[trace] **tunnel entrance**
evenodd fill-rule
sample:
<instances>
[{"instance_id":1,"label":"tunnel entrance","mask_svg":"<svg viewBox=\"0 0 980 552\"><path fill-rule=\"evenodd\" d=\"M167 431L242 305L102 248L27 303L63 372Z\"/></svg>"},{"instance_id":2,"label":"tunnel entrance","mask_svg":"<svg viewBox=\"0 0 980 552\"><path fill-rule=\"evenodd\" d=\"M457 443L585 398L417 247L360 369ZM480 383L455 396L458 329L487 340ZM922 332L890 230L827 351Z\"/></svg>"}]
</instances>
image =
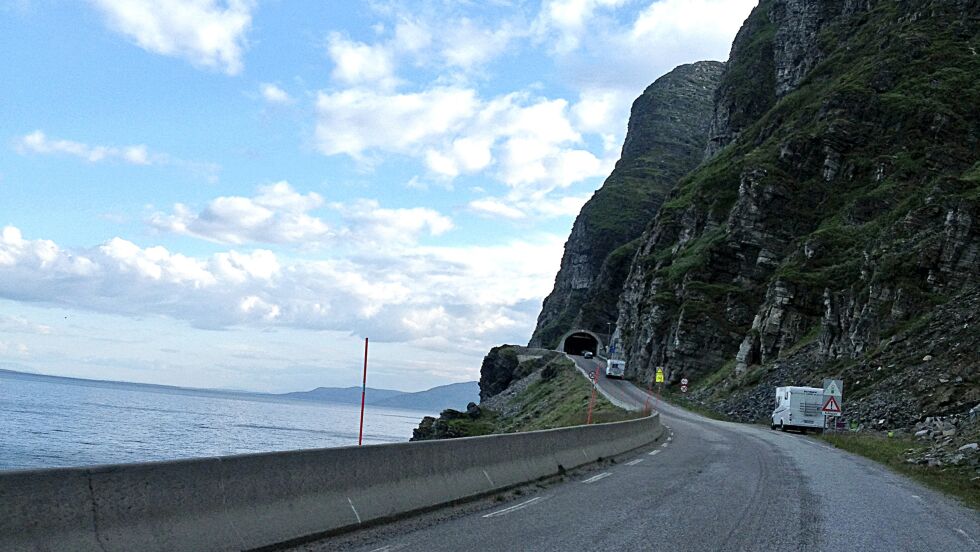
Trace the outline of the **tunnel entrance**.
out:
<instances>
[{"instance_id":1,"label":"tunnel entrance","mask_svg":"<svg viewBox=\"0 0 980 552\"><path fill-rule=\"evenodd\" d=\"M598 337L590 332L584 331L575 331L566 335L562 341L560 349L564 352L573 355L582 355L585 351L589 351L596 355L600 350L600 343Z\"/></svg>"}]
</instances>

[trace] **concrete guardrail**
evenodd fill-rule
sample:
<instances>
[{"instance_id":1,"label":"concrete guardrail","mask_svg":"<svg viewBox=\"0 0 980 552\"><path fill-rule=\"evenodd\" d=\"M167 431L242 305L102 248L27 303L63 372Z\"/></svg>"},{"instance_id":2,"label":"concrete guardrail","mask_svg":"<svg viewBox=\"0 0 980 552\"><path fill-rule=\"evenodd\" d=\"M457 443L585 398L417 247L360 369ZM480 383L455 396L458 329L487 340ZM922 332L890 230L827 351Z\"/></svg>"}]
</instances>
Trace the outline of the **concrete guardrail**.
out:
<instances>
[{"instance_id":1,"label":"concrete guardrail","mask_svg":"<svg viewBox=\"0 0 980 552\"><path fill-rule=\"evenodd\" d=\"M635 420L532 432L446 440L283 452L135 464L0 472L0 551L198 551L254 549L311 538L490 493L638 448L656 440L664 432L657 415Z\"/></svg>"}]
</instances>

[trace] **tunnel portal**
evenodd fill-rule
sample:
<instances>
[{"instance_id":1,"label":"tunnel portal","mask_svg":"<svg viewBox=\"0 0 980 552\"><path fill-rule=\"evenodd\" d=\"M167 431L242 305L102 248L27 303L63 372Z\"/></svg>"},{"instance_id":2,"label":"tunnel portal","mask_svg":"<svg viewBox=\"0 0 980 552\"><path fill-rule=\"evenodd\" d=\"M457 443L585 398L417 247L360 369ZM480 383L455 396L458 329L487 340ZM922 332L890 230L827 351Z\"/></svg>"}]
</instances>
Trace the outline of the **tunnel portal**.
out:
<instances>
[{"instance_id":1,"label":"tunnel portal","mask_svg":"<svg viewBox=\"0 0 980 552\"><path fill-rule=\"evenodd\" d=\"M582 355L585 351L589 351L596 355L600 350L600 341L598 337L590 332L582 330L578 330L568 333L562 340L560 350L571 355Z\"/></svg>"}]
</instances>

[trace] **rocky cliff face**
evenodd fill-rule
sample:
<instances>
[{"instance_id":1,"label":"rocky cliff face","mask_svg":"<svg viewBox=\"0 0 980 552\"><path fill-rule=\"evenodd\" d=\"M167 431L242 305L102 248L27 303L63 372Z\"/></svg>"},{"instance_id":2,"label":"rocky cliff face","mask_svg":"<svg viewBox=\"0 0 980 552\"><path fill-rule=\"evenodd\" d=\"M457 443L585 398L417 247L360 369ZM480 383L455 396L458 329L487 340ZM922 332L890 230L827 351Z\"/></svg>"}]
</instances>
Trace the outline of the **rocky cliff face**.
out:
<instances>
[{"instance_id":1,"label":"rocky cliff face","mask_svg":"<svg viewBox=\"0 0 980 552\"><path fill-rule=\"evenodd\" d=\"M711 112L712 98L724 65L717 62L701 62L681 66L654 82L633 104L621 159L608 179L583 208L572 228L552 293L546 298L530 343L534 346L554 347L564 332L573 327L590 329L599 333L606 333L606 323L615 320L617 299L634 250L630 242L639 236L677 179L694 168L701 161Z\"/></svg>"},{"instance_id":2,"label":"rocky cliff face","mask_svg":"<svg viewBox=\"0 0 980 552\"><path fill-rule=\"evenodd\" d=\"M876 363L868 361L898 334L913 347L888 373L911 373L918 368L908 360L934 348L923 321L939 310L963 320L959 338L977 349L980 331L958 308L980 279L980 83L980 23L975 3L964 0L762 0L739 33L717 92L705 152L706 162L678 182L641 238L620 298L617 331L626 346L629 376L647 382L656 366L665 366L671 383L683 377L706 383L699 393L706 400L726 400L732 388L755 389L766 377L805 357L806 369L793 371L793 384L817 384L822 376L848 374L852 381L875 381ZM909 411L968 409L978 387L974 378L938 378L925 384ZM738 417L738 405L726 403ZM941 393L943 400L926 400Z\"/></svg>"}]
</instances>

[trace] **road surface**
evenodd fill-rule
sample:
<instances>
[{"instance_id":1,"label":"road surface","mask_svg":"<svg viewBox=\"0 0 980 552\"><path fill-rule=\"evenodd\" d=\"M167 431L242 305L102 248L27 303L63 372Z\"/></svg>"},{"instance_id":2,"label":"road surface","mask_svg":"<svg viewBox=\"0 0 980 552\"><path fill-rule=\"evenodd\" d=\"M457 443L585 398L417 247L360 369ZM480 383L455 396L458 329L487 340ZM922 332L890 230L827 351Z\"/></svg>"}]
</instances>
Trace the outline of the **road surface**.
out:
<instances>
[{"instance_id":1,"label":"road surface","mask_svg":"<svg viewBox=\"0 0 980 552\"><path fill-rule=\"evenodd\" d=\"M659 409L670 431L669 439L630 455L617 462L571 474L565 482L540 488L532 487L502 502L487 500L305 545L295 550L353 550L366 552L483 550L488 551L592 551L629 550L698 551L945 551L980 551L980 514L868 460L840 451L812 438L770 431L763 427L714 421L660 402ZM647 401L644 393L627 382L599 378L603 392L640 408ZM598 361L575 357L577 364L590 373Z\"/></svg>"}]
</instances>

